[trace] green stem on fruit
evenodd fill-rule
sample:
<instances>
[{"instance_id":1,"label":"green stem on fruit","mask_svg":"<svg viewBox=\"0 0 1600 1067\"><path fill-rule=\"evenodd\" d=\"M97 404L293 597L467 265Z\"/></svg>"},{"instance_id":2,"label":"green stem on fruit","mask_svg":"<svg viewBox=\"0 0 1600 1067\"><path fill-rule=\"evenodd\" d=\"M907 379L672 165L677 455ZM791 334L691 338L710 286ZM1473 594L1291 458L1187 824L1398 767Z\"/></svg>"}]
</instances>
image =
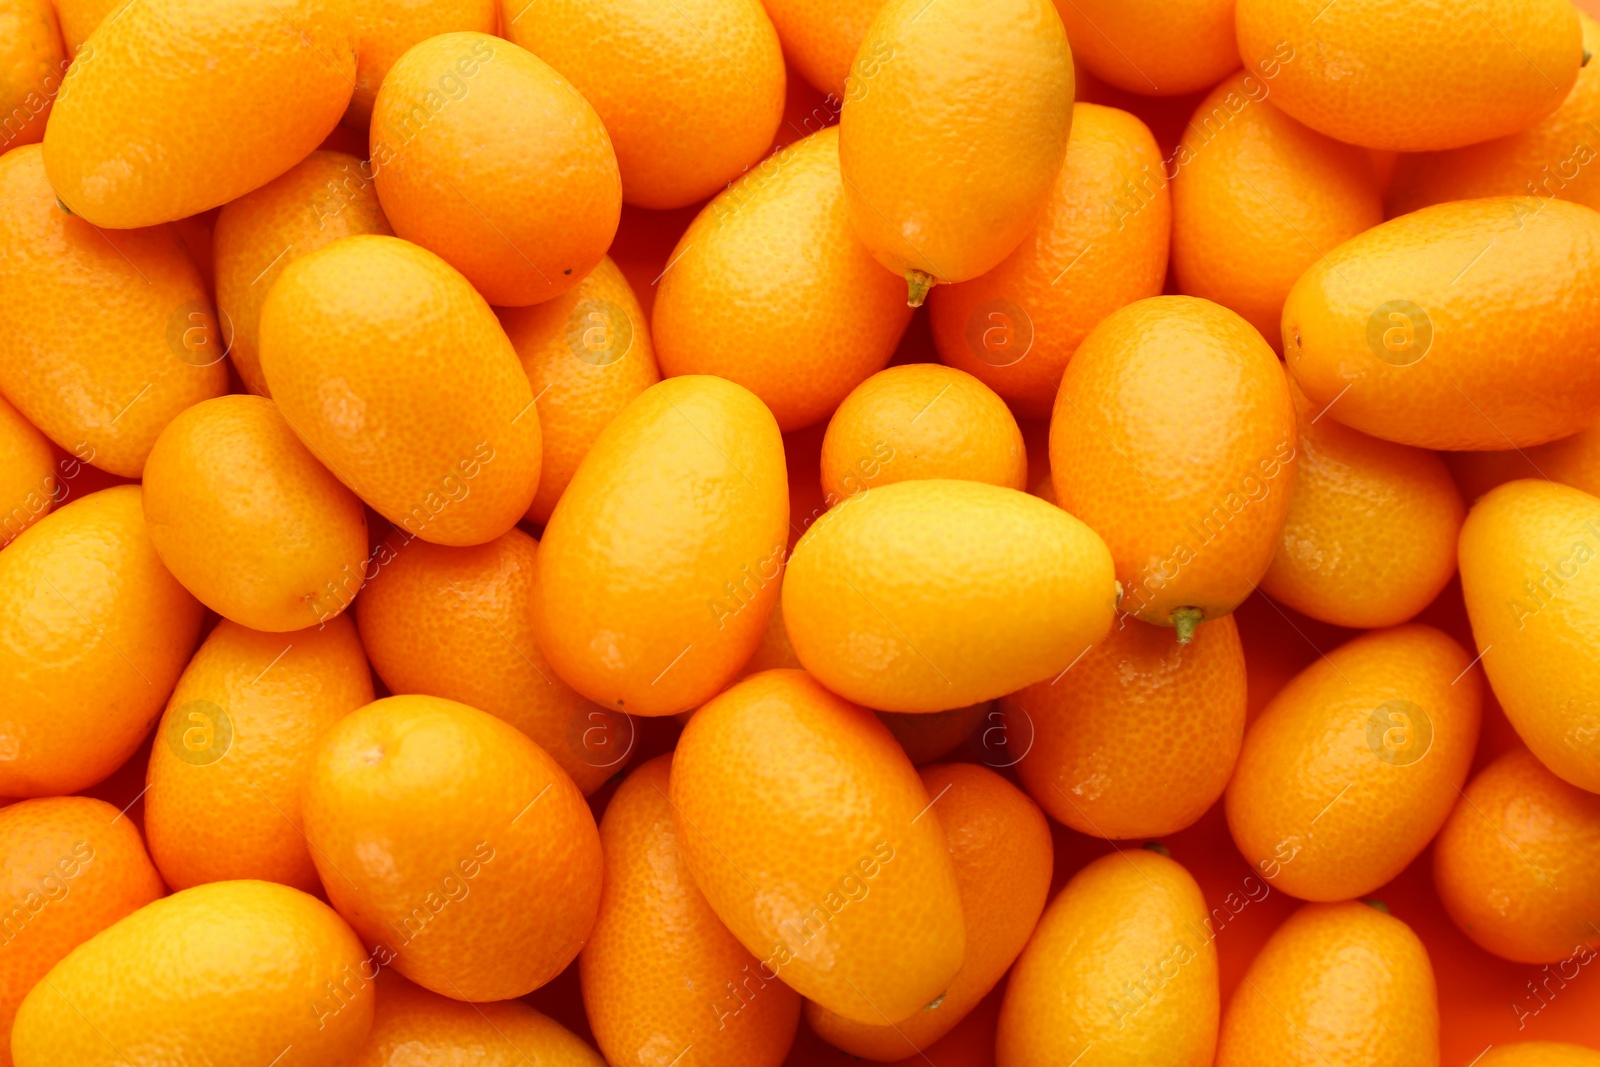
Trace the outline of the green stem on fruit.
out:
<instances>
[{"instance_id":1,"label":"green stem on fruit","mask_svg":"<svg viewBox=\"0 0 1600 1067\"><path fill-rule=\"evenodd\" d=\"M1149 841L1142 846L1143 850L1154 852L1168 858L1171 858L1171 853L1169 848L1160 842L1156 841Z\"/></svg>"},{"instance_id":2,"label":"green stem on fruit","mask_svg":"<svg viewBox=\"0 0 1600 1067\"><path fill-rule=\"evenodd\" d=\"M1365 904L1384 914L1391 914L1389 907L1381 900L1370 898L1362 898L1361 903Z\"/></svg>"},{"instance_id":3,"label":"green stem on fruit","mask_svg":"<svg viewBox=\"0 0 1600 1067\"><path fill-rule=\"evenodd\" d=\"M56 203L61 210L70 215L76 215L58 195L56 198Z\"/></svg>"},{"instance_id":4,"label":"green stem on fruit","mask_svg":"<svg viewBox=\"0 0 1600 1067\"><path fill-rule=\"evenodd\" d=\"M916 269L910 269L906 275L908 287L908 306L915 308L922 306L928 292L936 282L933 276Z\"/></svg>"},{"instance_id":5,"label":"green stem on fruit","mask_svg":"<svg viewBox=\"0 0 1600 1067\"><path fill-rule=\"evenodd\" d=\"M1582 53L1581 67L1586 67L1593 58L1593 54L1589 49L1585 48Z\"/></svg>"},{"instance_id":6,"label":"green stem on fruit","mask_svg":"<svg viewBox=\"0 0 1600 1067\"><path fill-rule=\"evenodd\" d=\"M1191 642L1198 626L1204 619L1204 613L1200 608L1187 607L1174 610L1170 616L1171 623L1177 632L1177 639L1180 644L1187 644Z\"/></svg>"}]
</instances>

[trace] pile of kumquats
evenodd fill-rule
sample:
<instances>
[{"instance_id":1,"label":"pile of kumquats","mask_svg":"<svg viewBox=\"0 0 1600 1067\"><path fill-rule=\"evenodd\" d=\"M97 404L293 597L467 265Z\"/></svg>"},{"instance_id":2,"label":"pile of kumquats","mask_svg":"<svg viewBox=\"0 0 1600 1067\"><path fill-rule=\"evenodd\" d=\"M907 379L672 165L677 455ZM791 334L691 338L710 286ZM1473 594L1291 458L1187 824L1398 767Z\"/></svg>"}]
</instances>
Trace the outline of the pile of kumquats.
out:
<instances>
[{"instance_id":1,"label":"pile of kumquats","mask_svg":"<svg viewBox=\"0 0 1600 1067\"><path fill-rule=\"evenodd\" d=\"M803 1067L871 1062L956 1067L1593 1067L1600 1065L1600 54L1600 26L1569 0L0 0L0 1067Z\"/></svg>"}]
</instances>

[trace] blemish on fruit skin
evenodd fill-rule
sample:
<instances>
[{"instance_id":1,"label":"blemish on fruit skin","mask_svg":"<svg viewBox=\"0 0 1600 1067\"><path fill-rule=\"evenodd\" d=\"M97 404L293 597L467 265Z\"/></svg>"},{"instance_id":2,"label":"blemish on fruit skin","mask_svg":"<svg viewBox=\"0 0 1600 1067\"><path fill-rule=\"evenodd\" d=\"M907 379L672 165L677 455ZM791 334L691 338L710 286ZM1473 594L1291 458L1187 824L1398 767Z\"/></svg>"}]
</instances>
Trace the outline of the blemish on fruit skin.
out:
<instances>
[{"instance_id":1,"label":"blemish on fruit skin","mask_svg":"<svg viewBox=\"0 0 1600 1067\"><path fill-rule=\"evenodd\" d=\"M386 751L381 743L376 743L357 753L356 760L360 763L370 766L379 765L386 758Z\"/></svg>"}]
</instances>

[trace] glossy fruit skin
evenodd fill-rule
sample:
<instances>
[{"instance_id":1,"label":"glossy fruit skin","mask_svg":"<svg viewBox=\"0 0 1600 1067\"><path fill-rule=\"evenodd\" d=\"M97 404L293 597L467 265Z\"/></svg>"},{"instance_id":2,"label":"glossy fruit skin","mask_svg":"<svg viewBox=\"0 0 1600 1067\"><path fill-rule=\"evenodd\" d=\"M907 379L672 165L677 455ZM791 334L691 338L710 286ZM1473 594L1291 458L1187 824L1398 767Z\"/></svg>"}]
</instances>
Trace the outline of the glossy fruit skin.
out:
<instances>
[{"instance_id":1,"label":"glossy fruit skin","mask_svg":"<svg viewBox=\"0 0 1600 1067\"><path fill-rule=\"evenodd\" d=\"M1051 0L945 0L934 6L919 0L887 0L869 27L853 64L841 116L839 152L849 214L858 236L878 261L899 277L915 269L939 283L960 282L987 272L1011 253L1034 226L1061 168L1072 118L1073 66L1065 32Z\"/></svg>"},{"instance_id":2,"label":"glossy fruit skin","mask_svg":"<svg viewBox=\"0 0 1600 1067\"><path fill-rule=\"evenodd\" d=\"M538 490L524 518L540 525L546 523L580 463L599 434L632 399L661 379L646 317L626 278L608 256L563 296L532 306L496 309L502 325L517 352L536 399L542 434L542 468Z\"/></svg>"},{"instance_id":3,"label":"glossy fruit skin","mask_svg":"<svg viewBox=\"0 0 1600 1067\"><path fill-rule=\"evenodd\" d=\"M346 1067L410 1067L418 1063L440 1064L469 1063L482 1067L604 1067L604 1061L581 1038L527 1004L517 1001L469 1004L434 994L385 969L377 981L376 1007L367 1041Z\"/></svg>"},{"instance_id":4,"label":"glossy fruit skin","mask_svg":"<svg viewBox=\"0 0 1600 1067\"><path fill-rule=\"evenodd\" d=\"M1419 8L1390 0L1358 0L1326 11L1290 0L1238 0L1235 15L1239 52L1247 65L1288 43L1294 58L1282 63L1274 87L1275 103L1301 122L1341 141L1371 148L1410 152L1448 149L1513 134L1556 110L1572 88L1582 60L1581 32L1573 5L1562 0L1486 0L1468 19L1446 5ZM1514 44L1499 27L1513 27Z\"/></svg>"},{"instance_id":5,"label":"glossy fruit skin","mask_svg":"<svg viewBox=\"0 0 1600 1067\"><path fill-rule=\"evenodd\" d=\"M977 378L961 370L936 364L908 364L880 370L850 392L830 419L824 439L821 460L822 488L830 506L865 490L898 482L933 478L977 481L1021 490L1026 486L1027 458L1021 431L1005 402Z\"/></svg>"},{"instance_id":6,"label":"glossy fruit skin","mask_svg":"<svg viewBox=\"0 0 1600 1067\"><path fill-rule=\"evenodd\" d=\"M1528 127L1504 137L1447 151L1401 156L1387 195L1388 213L1394 217L1432 204L1490 196L1513 195L1526 197L1533 206L1549 198L1560 198L1600 209L1600 178L1595 174L1596 149L1590 124L1600 122L1600 67L1591 62L1578 73L1576 84L1558 109ZM1579 10L1585 50L1600 55L1600 24Z\"/></svg>"},{"instance_id":7,"label":"glossy fruit skin","mask_svg":"<svg viewBox=\"0 0 1600 1067\"><path fill-rule=\"evenodd\" d=\"M1210 301L1166 295L1133 303L1107 316L1080 346L1063 378L1050 425L1050 463L1056 501L1107 539L1124 592L1120 610L1156 625L1173 625L1175 611L1198 608L1208 620L1228 613L1251 592L1270 563L1289 505L1298 453L1292 401L1281 365L1258 333L1236 314Z\"/></svg>"},{"instance_id":8,"label":"glossy fruit skin","mask_svg":"<svg viewBox=\"0 0 1600 1067\"><path fill-rule=\"evenodd\" d=\"M227 390L220 337L202 279L170 226L107 234L60 209L45 174L40 147L26 146L0 157L0 286L12 295L0 312L0 390L40 430L79 459L124 477L137 477L157 434L178 411Z\"/></svg>"},{"instance_id":9,"label":"glossy fruit skin","mask_svg":"<svg viewBox=\"0 0 1600 1067\"><path fill-rule=\"evenodd\" d=\"M1196 92L1216 84L1239 65L1232 0L1058 0L1057 7L1071 41L1074 60L1098 78L1121 89L1141 95L1172 96Z\"/></svg>"},{"instance_id":10,"label":"glossy fruit skin","mask_svg":"<svg viewBox=\"0 0 1600 1067\"><path fill-rule=\"evenodd\" d=\"M1479 1062L1478 1067L1600 1067L1600 1051L1567 1043L1530 1041L1504 1044L1487 1051Z\"/></svg>"},{"instance_id":11,"label":"glossy fruit skin","mask_svg":"<svg viewBox=\"0 0 1600 1067\"><path fill-rule=\"evenodd\" d=\"M1133 301L1161 294L1166 277L1172 218L1171 198L1160 149L1146 126L1132 114L1113 108L1076 102L1067 154L1036 225L1001 263L978 278L932 289L927 302L935 344L942 362L975 375L1007 401L1021 418L1048 419L1065 365L1090 330L1110 312Z\"/></svg>"},{"instance_id":12,"label":"glossy fruit skin","mask_svg":"<svg viewBox=\"0 0 1600 1067\"><path fill-rule=\"evenodd\" d=\"M561 679L596 703L637 715L670 715L697 706L722 689L754 651L766 628L786 552L788 497L782 440L771 414L749 390L720 378L692 375L665 380L641 393L602 431L570 482L543 533L533 627L546 657Z\"/></svg>"},{"instance_id":13,"label":"glossy fruit skin","mask_svg":"<svg viewBox=\"0 0 1600 1067\"><path fill-rule=\"evenodd\" d=\"M1448 469L1436 453L1375 438L1346 427L1310 403L1299 388L1293 386L1300 448L1296 479L1278 549L1260 587L1264 593L1305 614L1336 625L1365 629L1396 625L1411 619L1437 597L1456 571L1456 545L1466 509Z\"/></svg>"},{"instance_id":14,"label":"glossy fruit skin","mask_svg":"<svg viewBox=\"0 0 1600 1067\"><path fill-rule=\"evenodd\" d=\"M0 765L0 797L56 796L81 790L105 778L132 755L158 715L198 640L202 607L163 567L146 531L137 486L118 486L85 496L51 513L28 529L0 554L0 677L7 679L5 743L11 757Z\"/></svg>"},{"instance_id":15,"label":"glossy fruit skin","mask_svg":"<svg viewBox=\"0 0 1600 1067\"><path fill-rule=\"evenodd\" d=\"M224 619L206 638L180 679L157 728L147 776L145 829L152 855L167 884L176 890L210 882L249 878L277 882L313 894L321 888L302 826L301 795L316 747L324 733L344 716L374 700L371 676L353 623L339 616L324 626L285 636L256 632Z\"/></svg>"},{"instance_id":16,"label":"glossy fruit skin","mask_svg":"<svg viewBox=\"0 0 1600 1067\"><path fill-rule=\"evenodd\" d=\"M838 698L803 671L774 670L745 679L706 704L688 721L674 754L669 793L688 870L719 918L764 967L806 998L860 1023L898 1022L941 995L960 966L965 946L958 884L945 836L922 783L886 728L868 711Z\"/></svg>"},{"instance_id":17,"label":"glossy fruit skin","mask_svg":"<svg viewBox=\"0 0 1600 1067\"><path fill-rule=\"evenodd\" d=\"M228 354L245 385L253 393L270 396L260 364L260 314L268 291L290 261L343 237L371 233L393 235L379 204L370 164L345 153L318 150L310 154L283 175L225 205L217 216L213 240L217 307L229 343Z\"/></svg>"},{"instance_id":18,"label":"glossy fruit skin","mask_svg":"<svg viewBox=\"0 0 1600 1067\"><path fill-rule=\"evenodd\" d=\"M0 968L0 1064L11 1067L10 1036L15 1011L29 990L70 950L131 912L160 897L166 892L131 819L120 819L117 809L102 801L84 797L59 797L21 801L0 810L0 875L11 910L7 914Z\"/></svg>"},{"instance_id":19,"label":"glossy fruit skin","mask_svg":"<svg viewBox=\"0 0 1600 1067\"><path fill-rule=\"evenodd\" d=\"M1360 896L1392 880L1423 850L1447 819L1466 777L1477 741L1481 707L1481 684L1470 655L1446 634L1425 625L1416 624L1365 633L1323 656L1295 676L1251 723L1224 799L1232 836L1243 857L1280 890L1306 900L1333 901Z\"/></svg>"},{"instance_id":20,"label":"glossy fruit skin","mask_svg":"<svg viewBox=\"0 0 1600 1067\"><path fill-rule=\"evenodd\" d=\"M723 924L691 878L669 796L672 754L665 754L632 771L608 803L599 831L606 860L606 881L594 930L579 959L584 1005L598 1044L610 1062L621 1064L665 1062L686 1047L680 1067L776 1067L786 1058L798 1023L801 999L742 945Z\"/></svg>"},{"instance_id":21,"label":"glossy fruit skin","mask_svg":"<svg viewBox=\"0 0 1600 1067\"><path fill-rule=\"evenodd\" d=\"M481 544L505 532L525 513L538 485L541 450L539 421L526 375L490 308L462 276L434 254L393 236L363 235L336 242L291 262L274 285L261 314L261 365L279 410L314 454L367 504L410 534L439 544Z\"/></svg>"},{"instance_id":22,"label":"glossy fruit skin","mask_svg":"<svg viewBox=\"0 0 1600 1067\"><path fill-rule=\"evenodd\" d=\"M0 549L50 511L64 490L56 478L54 453L50 441L4 398L0 395Z\"/></svg>"},{"instance_id":23,"label":"glossy fruit skin","mask_svg":"<svg viewBox=\"0 0 1600 1067\"><path fill-rule=\"evenodd\" d=\"M789 145L745 173L704 208L680 238L661 277L651 323L663 374L716 374L746 386L767 404L785 433L824 420L855 386L888 363L911 317L902 282L885 272L856 238L845 205L845 188L840 178L837 128L829 127Z\"/></svg>"},{"instance_id":24,"label":"glossy fruit skin","mask_svg":"<svg viewBox=\"0 0 1600 1067\"><path fill-rule=\"evenodd\" d=\"M278 633L300 630L335 617L346 602L326 598L323 586L364 571L367 557L367 526L362 503L306 448L270 399L234 394L202 402L181 413L163 431L147 460L141 498L149 535L168 570L203 603L226 618L256 630Z\"/></svg>"},{"instance_id":25,"label":"glossy fruit skin","mask_svg":"<svg viewBox=\"0 0 1600 1067\"><path fill-rule=\"evenodd\" d=\"M1173 158L1173 265L1180 291L1214 301L1239 313L1280 351L1283 304L1296 280L1327 251L1383 221L1382 193L1367 152L1312 130L1273 105L1272 83L1253 73L1239 72L1225 80L1200 103Z\"/></svg>"},{"instance_id":26,"label":"glossy fruit skin","mask_svg":"<svg viewBox=\"0 0 1600 1067\"><path fill-rule=\"evenodd\" d=\"M1015 766L1025 789L1054 819L1082 833L1112 839L1149 839L1176 832L1196 822L1222 794L1243 742L1246 710L1245 660L1236 625L1230 615L1197 626L1192 642L1179 644L1168 629L1127 619L1058 679L1041 682L1003 698L1001 708L1019 736L1031 736L1034 743Z\"/></svg>"},{"instance_id":27,"label":"glossy fruit skin","mask_svg":"<svg viewBox=\"0 0 1600 1067\"><path fill-rule=\"evenodd\" d=\"M370 135L375 181L382 206L398 235L433 251L459 270L491 304L516 306L541 302L566 292L598 264L615 233L621 205L621 186L611 141L593 108L557 71L534 54L488 33L458 32L434 36L412 47L389 69L374 105ZM446 106L434 106L443 92Z\"/></svg>"},{"instance_id":28,"label":"glossy fruit skin","mask_svg":"<svg viewBox=\"0 0 1600 1067\"><path fill-rule=\"evenodd\" d=\"M1590 792L1600 792L1600 747L1596 734L1600 708L1595 679L1600 671L1600 643L1595 638L1598 613L1593 562L1600 549L1600 499L1566 485L1521 479L1492 490L1471 508L1459 541L1462 587L1475 642L1487 650L1483 665L1494 692L1512 725L1537 758L1559 777Z\"/></svg>"},{"instance_id":29,"label":"glossy fruit skin","mask_svg":"<svg viewBox=\"0 0 1600 1067\"><path fill-rule=\"evenodd\" d=\"M416 0L400 3L383 0L351 0L357 43L357 62L354 91L343 119L345 125L361 130L368 128L379 88L388 72L402 55L415 45L441 34L468 30L490 35L496 31L499 5L493 0L450 0L446 2Z\"/></svg>"},{"instance_id":30,"label":"glossy fruit skin","mask_svg":"<svg viewBox=\"0 0 1600 1067\"><path fill-rule=\"evenodd\" d=\"M1594 924L1600 920L1600 797L1560 780L1525 749L1518 748L1497 759L1472 780L1435 842L1433 858L1434 883L1441 901L1459 928L1483 948L1507 959L1530 964L1554 963L1583 952L1596 938Z\"/></svg>"},{"instance_id":31,"label":"glossy fruit skin","mask_svg":"<svg viewBox=\"0 0 1600 1067\"><path fill-rule=\"evenodd\" d=\"M1600 495L1600 425L1548 443L1519 450L1444 453L1442 457L1469 504L1497 486L1513 480L1536 477L1568 485L1593 495Z\"/></svg>"},{"instance_id":32,"label":"glossy fruit skin","mask_svg":"<svg viewBox=\"0 0 1600 1067\"><path fill-rule=\"evenodd\" d=\"M620 769L634 742L633 724L621 715L598 707L560 680L540 650L531 626L538 585L538 542L518 528L484 545L467 547L436 546L417 540L398 548L357 600L356 614L362 640L375 670L392 694L430 694L485 711L519 729L551 756L585 794L591 793Z\"/></svg>"},{"instance_id":33,"label":"glossy fruit skin","mask_svg":"<svg viewBox=\"0 0 1600 1067\"><path fill-rule=\"evenodd\" d=\"M997 1067L1068 1063L1090 1045L1103 1063L1118 1066L1151 1063L1201 1067L1210 1064L1218 1027L1219 997L1216 950L1201 890L1187 870L1175 861L1151 851L1137 850L1104 856L1083 867L1051 902L1011 973L1000 1018L996 1051ZM1147 967L1159 973L1160 985L1151 995Z\"/></svg>"},{"instance_id":34,"label":"glossy fruit skin","mask_svg":"<svg viewBox=\"0 0 1600 1067\"><path fill-rule=\"evenodd\" d=\"M857 51L883 0L765 0L765 6L782 44L785 56L799 74L817 90L841 102L845 98L848 76Z\"/></svg>"},{"instance_id":35,"label":"glossy fruit skin","mask_svg":"<svg viewBox=\"0 0 1600 1067\"><path fill-rule=\"evenodd\" d=\"M372 977L377 973L350 927L326 905L303 892L269 882L233 880L196 887L149 904L84 943L62 960L22 1003L11 1038L15 1067L41 1067L64 1063L101 1067L127 1064L119 1050L136 1049L147 1062L268 1064L275 1055L285 1067L340 1067L350 1060L369 1030L373 1010Z\"/></svg>"},{"instance_id":36,"label":"glossy fruit skin","mask_svg":"<svg viewBox=\"0 0 1600 1067\"><path fill-rule=\"evenodd\" d=\"M811 1027L828 1042L857 1056L883 1062L920 1053L944 1036L988 994L1026 945L1048 898L1054 853L1048 823L1038 806L1014 786L989 769L972 764L958 763L925 767L919 774L936 807L950 847L961 897L966 949L962 964L936 1007L925 1009L895 1024L864 1024L842 1017L813 1002L806 1006Z\"/></svg>"},{"instance_id":37,"label":"glossy fruit skin","mask_svg":"<svg viewBox=\"0 0 1600 1067\"><path fill-rule=\"evenodd\" d=\"M1423 943L1404 922L1362 902L1306 904L1282 923L1252 962L1223 1019L1215 1062L1218 1067L1308 1067L1333 1061L1373 1067L1435 1067L1439 1062L1439 1013L1433 969Z\"/></svg>"},{"instance_id":38,"label":"glossy fruit skin","mask_svg":"<svg viewBox=\"0 0 1600 1067\"><path fill-rule=\"evenodd\" d=\"M977 482L933 479L898 483L860 493L815 521L795 547L783 584L784 619L794 650L808 670L837 694L879 710L906 712L940 711L993 699L1059 673L1110 629L1116 596L1110 553L1094 531L1065 512L1021 491Z\"/></svg>"},{"instance_id":39,"label":"glossy fruit skin","mask_svg":"<svg viewBox=\"0 0 1600 1067\"><path fill-rule=\"evenodd\" d=\"M99 27L59 92L45 138L45 163L57 195L77 214L98 226L122 229L168 222L220 206L284 173L311 152L337 124L350 98L356 66L353 16L344 0L162 0L126 9Z\"/></svg>"},{"instance_id":40,"label":"glossy fruit skin","mask_svg":"<svg viewBox=\"0 0 1600 1067\"><path fill-rule=\"evenodd\" d=\"M577 954L592 927L598 904L602 859L596 826L581 793L553 759L514 727L466 705L428 696L395 696L376 701L344 718L323 737L304 792L304 827L328 898L384 963L423 987L455 1000L486 1001L522 996L557 976Z\"/></svg>"},{"instance_id":41,"label":"glossy fruit skin","mask_svg":"<svg viewBox=\"0 0 1600 1067\"><path fill-rule=\"evenodd\" d=\"M1329 416L1365 433L1417 447L1445 449L1495 449L1536 445L1574 433L1600 420L1600 341L1575 325L1600 315L1600 212L1554 199L1532 207L1521 197L1503 197L1438 205L1389 221L1329 251L1297 281L1284 306L1282 331L1289 371L1314 404L1325 406L1346 389Z\"/></svg>"},{"instance_id":42,"label":"glossy fruit skin","mask_svg":"<svg viewBox=\"0 0 1600 1067\"><path fill-rule=\"evenodd\" d=\"M614 143L625 201L649 209L679 208L706 198L766 154L782 117L786 75L778 37L758 0L679 0L668 6L649 0L501 0L503 32L518 45L541 57L570 81L598 113Z\"/></svg>"},{"instance_id":43,"label":"glossy fruit skin","mask_svg":"<svg viewBox=\"0 0 1600 1067\"><path fill-rule=\"evenodd\" d=\"M54 5L47 0L7 0L0 8L0 91L0 115L5 116L0 154L21 146L39 142L43 137L55 95L59 91L69 58L63 45Z\"/></svg>"}]
</instances>

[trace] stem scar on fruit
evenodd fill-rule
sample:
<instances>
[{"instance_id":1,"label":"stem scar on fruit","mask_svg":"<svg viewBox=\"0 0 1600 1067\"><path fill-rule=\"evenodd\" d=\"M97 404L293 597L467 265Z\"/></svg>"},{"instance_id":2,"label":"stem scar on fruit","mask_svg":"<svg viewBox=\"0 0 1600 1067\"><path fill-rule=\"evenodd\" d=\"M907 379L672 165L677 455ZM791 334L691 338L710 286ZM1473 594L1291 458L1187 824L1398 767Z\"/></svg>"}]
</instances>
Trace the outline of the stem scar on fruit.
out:
<instances>
[{"instance_id":1,"label":"stem scar on fruit","mask_svg":"<svg viewBox=\"0 0 1600 1067\"><path fill-rule=\"evenodd\" d=\"M907 272L906 278L908 285L908 306L915 308L922 306L928 292L937 281L933 276L916 269L912 269Z\"/></svg>"},{"instance_id":2,"label":"stem scar on fruit","mask_svg":"<svg viewBox=\"0 0 1600 1067\"><path fill-rule=\"evenodd\" d=\"M1187 644L1191 642L1197 627L1204 619L1204 610L1193 607L1174 609L1170 616L1171 623L1177 632L1177 639L1180 644Z\"/></svg>"}]
</instances>

